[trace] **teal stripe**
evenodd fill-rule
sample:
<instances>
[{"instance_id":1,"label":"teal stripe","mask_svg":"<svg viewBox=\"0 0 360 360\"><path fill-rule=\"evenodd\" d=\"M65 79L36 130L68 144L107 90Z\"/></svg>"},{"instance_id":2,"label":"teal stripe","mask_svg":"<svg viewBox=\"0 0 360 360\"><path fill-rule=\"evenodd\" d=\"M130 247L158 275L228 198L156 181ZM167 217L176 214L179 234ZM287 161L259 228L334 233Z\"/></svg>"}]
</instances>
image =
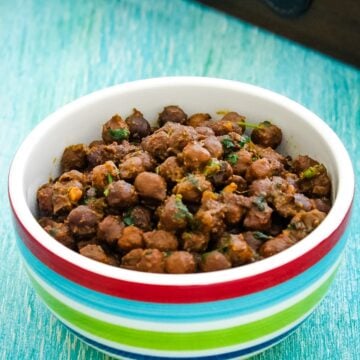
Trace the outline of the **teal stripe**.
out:
<instances>
[{"instance_id":1,"label":"teal stripe","mask_svg":"<svg viewBox=\"0 0 360 360\"><path fill-rule=\"evenodd\" d=\"M145 330L140 330L119 325L112 324L92 317L71 308L58 300L49 293L29 274L32 282L37 292L51 309L62 318L77 328L93 336L120 344L147 349L175 351L203 350L220 348L230 346L243 344L271 334L279 331L300 319L314 307L326 293L335 275L336 269L329 278L308 296L297 303L273 315L255 321L229 328L195 332L183 332L179 333Z\"/></svg>"},{"instance_id":2,"label":"teal stripe","mask_svg":"<svg viewBox=\"0 0 360 360\"><path fill-rule=\"evenodd\" d=\"M284 301L303 291L320 278L336 261L340 255L346 242L345 235L334 248L319 262L314 266L298 276L286 282L258 293L236 298L214 302L194 304L163 304L143 302L118 298L94 291L72 282L54 272L42 263L19 241L19 246L27 264L35 274L51 287L73 300L96 310L133 319L158 322L189 322L214 321L234 316L239 316L259 311Z\"/></svg>"}]
</instances>

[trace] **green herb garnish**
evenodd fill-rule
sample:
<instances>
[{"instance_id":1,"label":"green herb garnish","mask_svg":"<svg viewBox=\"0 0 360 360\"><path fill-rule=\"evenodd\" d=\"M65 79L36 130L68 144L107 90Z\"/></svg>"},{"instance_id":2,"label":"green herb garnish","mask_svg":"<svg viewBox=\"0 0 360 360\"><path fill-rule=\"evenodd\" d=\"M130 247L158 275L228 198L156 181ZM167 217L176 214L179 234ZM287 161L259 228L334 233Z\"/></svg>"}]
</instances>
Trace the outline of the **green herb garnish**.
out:
<instances>
[{"instance_id":1,"label":"green herb garnish","mask_svg":"<svg viewBox=\"0 0 360 360\"><path fill-rule=\"evenodd\" d=\"M264 241L268 240L272 237L267 235L262 232L258 231L254 231L253 234L254 237L259 240Z\"/></svg>"},{"instance_id":2,"label":"green herb garnish","mask_svg":"<svg viewBox=\"0 0 360 360\"><path fill-rule=\"evenodd\" d=\"M258 126L263 127L268 127L272 125L272 123L270 121L266 120L264 121Z\"/></svg>"},{"instance_id":3,"label":"green herb garnish","mask_svg":"<svg viewBox=\"0 0 360 360\"><path fill-rule=\"evenodd\" d=\"M209 176L213 175L221 170L221 166L220 162L216 159L211 159L206 166L203 172L205 176Z\"/></svg>"},{"instance_id":4,"label":"green herb garnish","mask_svg":"<svg viewBox=\"0 0 360 360\"><path fill-rule=\"evenodd\" d=\"M201 227L201 222L197 219L193 217L194 218L190 219L190 229L194 232L199 231L199 230Z\"/></svg>"},{"instance_id":5,"label":"green herb garnish","mask_svg":"<svg viewBox=\"0 0 360 360\"><path fill-rule=\"evenodd\" d=\"M248 128L258 129L260 128L267 127L273 124L269 121L265 121L259 124L250 123L246 122L238 122L238 125L247 127Z\"/></svg>"},{"instance_id":6,"label":"green herb garnish","mask_svg":"<svg viewBox=\"0 0 360 360\"><path fill-rule=\"evenodd\" d=\"M182 196L179 194L175 196L175 204L176 208L175 219L178 220L182 219L186 219L191 221L193 218L193 214L189 211L187 207L182 201Z\"/></svg>"},{"instance_id":7,"label":"green herb garnish","mask_svg":"<svg viewBox=\"0 0 360 360\"><path fill-rule=\"evenodd\" d=\"M112 178L111 174L108 173L107 176L107 180L108 184L111 184L113 182L113 178ZM103 192L103 193L106 198L109 194L109 189L107 186Z\"/></svg>"},{"instance_id":8,"label":"green herb garnish","mask_svg":"<svg viewBox=\"0 0 360 360\"><path fill-rule=\"evenodd\" d=\"M185 240L190 240L192 236L191 233L187 232L183 232L182 235L182 239Z\"/></svg>"},{"instance_id":9,"label":"green herb garnish","mask_svg":"<svg viewBox=\"0 0 360 360\"><path fill-rule=\"evenodd\" d=\"M238 161L239 157L236 153L231 153L233 154L229 154L226 158L226 162L227 160L231 165L235 165Z\"/></svg>"},{"instance_id":10,"label":"green herb garnish","mask_svg":"<svg viewBox=\"0 0 360 360\"><path fill-rule=\"evenodd\" d=\"M210 250L210 252L206 252L202 254L201 255L201 260L202 262L206 261L206 260L208 256L211 252Z\"/></svg>"},{"instance_id":11,"label":"green herb garnish","mask_svg":"<svg viewBox=\"0 0 360 360\"><path fill-rule=\"evenodd\" d=\"M124 214L123 219L123 221L127 226L134 225L134 221L131 214L131 210L129 210Z\"/></svg>"},{"instance_id":12,"label":"green herb garnish","mask_svg":"<svg viewBox=\"0 0 360 360\"><path fill-rule=\"evenodd\" d=\"M244 135L240 141L238 143L240 147L241 148L242 148L248 143L252 140L251 139L249 136L245 135Z\"/></svg>"},{"instance_id":13,"label":"green herb garnish","mask_svg":"<svg viewBox=\"0 0 360 360\"><path fill-rule=\"evenodd\" d=\"M265 203L266 205L265 197L261 195L258 196L254 199L253 199L252 203L257 206L257 207L260 211L264 211L265 209Z\"/></svg>"},{"instance_id":14,"label":"green herb garnish","mask_svg":"<svg viewBox=\"0 0 360 360\"><path fill-rule=\"evenodd\" d=\"M296 224L294 223L289 223L287 227L288 230L296 230L297 228Z\"/></svg>"},{"instance_id":15,"label":"green herb garnish","mask_svg":"<svg viewBox=\"0 0 360 360\"><path fill-rule=\"evenodd\" d=\"M118 128L116 129L109 129L108 132L111 137L116 141L119 141L124 140L128 138L130 134L129 130L124 128Z\"/></svg>"},{"instance_id":16,"label":"green herb garnish","mask_svg":"<svg viewBox=\"0 0 360 360\"><path fill-rule=\"evenodd\" d=\"M320 175L323 170L323 165L319 164L319 165L312 166L304 170L300 175L300 179L311 179L319 175Z\"/></svg>"},{"instance_id":17,"label":"green herb garnish","mask_svg":"<svg viewBox=\"0 0 360 360\"><path fill-rule=\"evenodd\" d=\"M199 179L193 174L189 174L186 176L186 180L192 184L197 190L202 191L201 187L200 186Z\"/></svg>"},{"instance_id":18,"label":"green herb garnish","mask_svg":"<svg viewBox=\"0 0 360 360\"><path fill-rule=\"evenodd\" d=\"M260 127L260 126L261 125L252 123L244 122L238 122L238 125L243 126L250 128L252 128L256 129Z\"/></svg>"},{"instance_id":19,"label":"green herb garnish","mask_svg":"<svg viewBox=\"0 0 360 360\"><path fill-rule=\"evenodd\" d=\"M221 141L222 144L225 150L231 150L235 149L235 145L233 141L229 138L223 138Z\"/></svg>"}]
</instances>

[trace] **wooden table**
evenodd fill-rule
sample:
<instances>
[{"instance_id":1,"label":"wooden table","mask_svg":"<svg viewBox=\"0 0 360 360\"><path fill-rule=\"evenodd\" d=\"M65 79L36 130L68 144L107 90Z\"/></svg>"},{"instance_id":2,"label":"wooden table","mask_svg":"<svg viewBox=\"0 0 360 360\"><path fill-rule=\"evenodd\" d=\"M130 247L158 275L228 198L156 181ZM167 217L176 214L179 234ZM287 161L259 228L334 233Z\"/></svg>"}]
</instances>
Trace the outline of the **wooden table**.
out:
<instances>
[{"instance_id":1,"label":"wooden table","mask_svg":"<svg viewBox=\"0 0 360 360\"><path fill-rule=\"evenodd\" d=\"M138 0L64 0L60 1L30 0L0 1L0 205L0 359L8 360L47 359L106 359L103 355L85 345L65 329L47 310L32 290L21 263L15 242L7 197L7 173L10 162L19 144L34 126L55 109L84 94L111 85L142 78L170 75L190 75L213 76L244 81L277 91L301 103L322 117L337 133L344 142L351 155L359 179L360 175L360 71L347 65L191 1L173 0L142 1ZM292 335L281 344L254 358L260 360L271 359L342 359L352 360L360 358L360 300L360 262L359 197L354 202L353 219L348 231L348 246L336 280L327 297L308 320Z\"/></svg>"}]
</instances>

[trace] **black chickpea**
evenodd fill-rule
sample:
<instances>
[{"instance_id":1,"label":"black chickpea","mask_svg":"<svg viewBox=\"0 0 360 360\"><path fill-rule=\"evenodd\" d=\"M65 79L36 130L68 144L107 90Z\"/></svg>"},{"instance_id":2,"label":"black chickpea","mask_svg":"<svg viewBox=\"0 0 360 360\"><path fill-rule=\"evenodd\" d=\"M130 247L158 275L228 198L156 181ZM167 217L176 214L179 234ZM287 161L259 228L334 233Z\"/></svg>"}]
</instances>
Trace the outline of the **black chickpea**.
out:
<instances>
[{"instance_id":1,"label":"black chickpea","mask_svg":"<svg viewBox=\"0 0 360 360\"><path fill-rule=\"evenodd\" d=\"M39 187L37 194L39 223L49 235L67 247L87 257L105 264L135 271L175 274L218 271L240 266L277 254L303 239L321 223L331 208L331 182L324 165L306 155L300 155L293 159L276 151L283 138L281 128L268 120L258 124L248 123L245 117L236 112L228 112L217 120L207 113L196 113L189 116L178 105L168 105L159 114L157 127L152 127L140 110L136 109L124 119L117 113L103 125L98 139L88 144L74 144L65 148L60 164L62 172L59 177Z\"/></svg>"}]
</instances>

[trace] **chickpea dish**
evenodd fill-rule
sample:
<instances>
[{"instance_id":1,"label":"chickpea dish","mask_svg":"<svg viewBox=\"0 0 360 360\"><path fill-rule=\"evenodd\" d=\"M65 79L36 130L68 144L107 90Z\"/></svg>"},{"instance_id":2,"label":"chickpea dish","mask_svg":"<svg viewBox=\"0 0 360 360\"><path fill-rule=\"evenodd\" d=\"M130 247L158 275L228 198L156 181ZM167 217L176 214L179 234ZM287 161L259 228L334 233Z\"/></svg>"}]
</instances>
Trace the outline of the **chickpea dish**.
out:
<instances>
[{"instance_id":1,"label":"chickpea dish","mask_svg":"<svg viewBox=\"0 0 360 360\"><path fill-rule=\"evenodd\" d=\"M331 207L331 181L324 165L304 154L293 158L275 151L284 138L281 129L270 121L263 121L258 124L248 123L245 117L235 112L223 112L216 121L207 113L198 113L188 116L179 106L169 105L158 116L157 125L154 129L137 108L125 120L116 114L102 126L102 139L93 141L89 144L76 144L66 147L61 158L61 175L40 187L37 192L38 223L54 238L65 246L85 256L109 265L145 272L180 274L221 270L244 265L272 256L292 246L312 232L325 218Z\"/></svg>"}]
</instances>

